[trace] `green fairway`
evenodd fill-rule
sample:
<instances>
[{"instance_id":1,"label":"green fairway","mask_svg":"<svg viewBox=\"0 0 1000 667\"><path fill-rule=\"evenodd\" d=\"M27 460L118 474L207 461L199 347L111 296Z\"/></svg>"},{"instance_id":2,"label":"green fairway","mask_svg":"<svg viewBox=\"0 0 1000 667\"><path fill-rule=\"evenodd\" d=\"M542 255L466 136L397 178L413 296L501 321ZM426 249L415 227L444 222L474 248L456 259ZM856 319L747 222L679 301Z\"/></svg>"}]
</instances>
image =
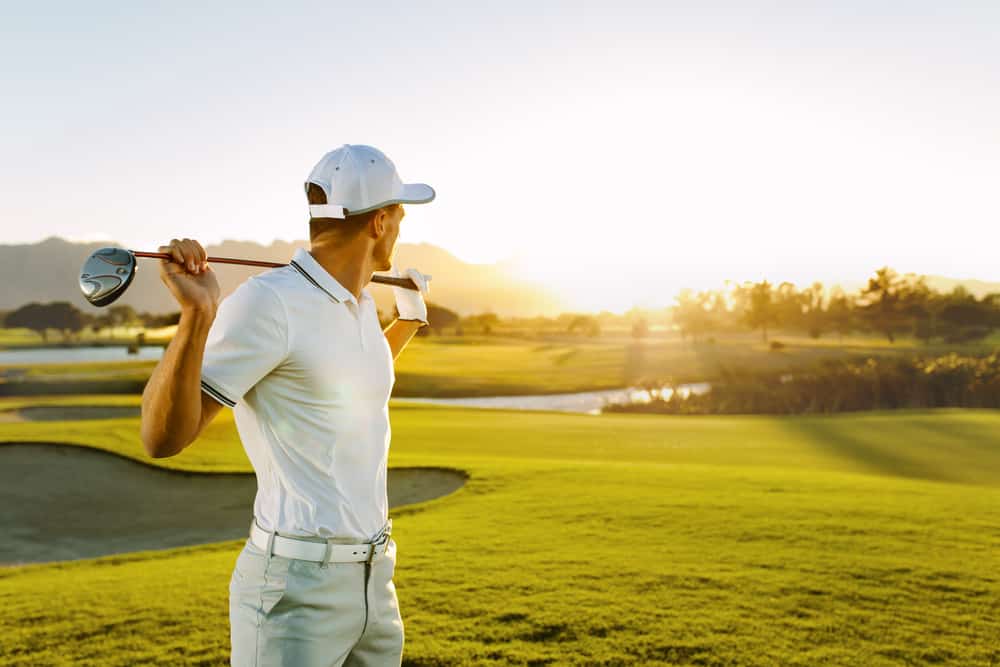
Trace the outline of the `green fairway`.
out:
<instances>
[{"instance_id":1,"label":"green fairway","mask_svg":"<svg viewBox=\"0 0 1000 667\"><path fill-rule=\"evenodd\" d=\"M607 664L797 665L1000 664L1000 415L994 411L950 410L801 417L669 417L642 415L582 415L443 408L396 403L391 410L394 433L389 465L444 465L469 471L467 487L445 498L392 512L399 551L396 579L406 632L405 664ZM0 663L15 665L226 664L228 653L227 584L241 541L77 562L0 569ZM1 424L1 439L74 442L144 459L134 419ZM203 438L178 457L149 463L196 470L250 470L226 410ZM90 405L138 403L137 397L79 397L47 401L0 401L0 409L60 400Z\"/></svg>"},{"instance_id":2,"label":"green fairway","mask_svg":"<svg viewBox=\"0 0 1000 667\"><path fill-rule=\"evenodd\" d=\"M986 354L994 348L984 344L960 346L922 345L910 339L899 339L894 345L872 336L850 336L841 341L782 334L772 335L771 340L780 340L785 347L774 351L755 333L733 333L693 344L672 334L636 341L623 336L593 338L553 334L542 339L508 336L435 336L414 338L396 364L395 397L465 397L564 393L618 388L647 383L713 381L727 371L778 371L809 366L823 359L877 356L964 354ZM18 382L33 385L30 394L45 394L48 387L70 386L69 392L140 392L156 361L127 361L109 362L33 364L9 364L0 366L0 390L5 382L11 385L6 395L16 395Z\"/></svg>"}]
</instances>

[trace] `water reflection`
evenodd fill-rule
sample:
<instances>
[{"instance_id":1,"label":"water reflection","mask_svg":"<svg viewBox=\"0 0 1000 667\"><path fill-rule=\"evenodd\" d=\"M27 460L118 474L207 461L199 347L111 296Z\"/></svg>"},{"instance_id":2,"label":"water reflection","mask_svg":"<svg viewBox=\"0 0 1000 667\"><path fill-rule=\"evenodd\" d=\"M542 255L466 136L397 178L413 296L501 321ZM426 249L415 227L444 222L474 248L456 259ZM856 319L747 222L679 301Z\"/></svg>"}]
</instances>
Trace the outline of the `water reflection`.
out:
<instances>
[{"instance_id":1,"label":"water reflection","mask_svg":"<svg viewBox=\"0 0 1000 667\"><path fill-rule=\"evenodd\" d=\"M139 347L135 353L129 354L126 345L110 345L105 346L55 347L10 349L0 350L0 365L13 364L76 363L112 361L157 360L163 356L164 346L144 345Z\"/></svg>"},{"instance_id":2,"label":"water reflection","mask_svg":"<svg viewBox=\"0 0 1000 667\"><path fill-rule=\"evenodd\" d=\"M499 409L550 410L598 415L605 405L611 403L648 402L657 396L667 399L673 395L673 389L667 385L658 389L649 390L637 387L598 391L559 394L461 398L400 398L395 400L403 402ZM685 398L691 394L703 394L710 390L709 382L676 385L678 396Z\"/></svg>"}]
</instances>

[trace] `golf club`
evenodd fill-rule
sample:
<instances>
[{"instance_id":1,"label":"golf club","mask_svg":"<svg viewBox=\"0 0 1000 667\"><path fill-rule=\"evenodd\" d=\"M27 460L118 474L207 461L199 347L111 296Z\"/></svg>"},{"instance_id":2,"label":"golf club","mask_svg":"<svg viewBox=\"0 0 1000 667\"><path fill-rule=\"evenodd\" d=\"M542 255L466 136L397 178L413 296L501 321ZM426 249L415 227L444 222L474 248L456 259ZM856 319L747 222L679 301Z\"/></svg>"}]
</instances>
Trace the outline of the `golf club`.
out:
<instances>
[{"instance_id":1,"label":"golf club","mask_svg":"<svg viewBox=\"0 0 1000 667\"><path fill-rule=\"evenodd\" d=\"M166 259L172 258L169 254L154 252L141 252L112 247L99 249L90 255L82 266L79 281L80 288L87 301L94 306L102 307L110 304L119 298L129 286L134 278L137 268L136 257ZM207 262L273 268L287 266L287 264L264 261L218 257L208 257ZM407 289L420 290L411 278L401 278L379 275L372 275L372 282L402 287Z\"/></svg>"}]
</instances>

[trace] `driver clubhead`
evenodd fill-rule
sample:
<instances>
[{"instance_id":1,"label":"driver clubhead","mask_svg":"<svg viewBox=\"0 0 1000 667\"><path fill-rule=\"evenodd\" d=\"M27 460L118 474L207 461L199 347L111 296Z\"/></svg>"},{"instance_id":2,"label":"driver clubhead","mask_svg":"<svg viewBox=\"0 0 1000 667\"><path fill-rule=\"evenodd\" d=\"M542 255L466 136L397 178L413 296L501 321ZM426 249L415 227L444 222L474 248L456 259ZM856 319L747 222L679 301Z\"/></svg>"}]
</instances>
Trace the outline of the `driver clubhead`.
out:
<instances>
[{"instance_id":1,"label":"driver clubhead","mask_svg":"<svg viewBox=\"0 0 1000 667\"><path fill-rule=\"evenodd\" d=\"M79 282L80 288L87 301L95 306L101 307L109 305L120 297L132 282L137 268L134 255L129 250L108 247L100 249L91 254L82 266Z\"/></svg>"}]
</instances>

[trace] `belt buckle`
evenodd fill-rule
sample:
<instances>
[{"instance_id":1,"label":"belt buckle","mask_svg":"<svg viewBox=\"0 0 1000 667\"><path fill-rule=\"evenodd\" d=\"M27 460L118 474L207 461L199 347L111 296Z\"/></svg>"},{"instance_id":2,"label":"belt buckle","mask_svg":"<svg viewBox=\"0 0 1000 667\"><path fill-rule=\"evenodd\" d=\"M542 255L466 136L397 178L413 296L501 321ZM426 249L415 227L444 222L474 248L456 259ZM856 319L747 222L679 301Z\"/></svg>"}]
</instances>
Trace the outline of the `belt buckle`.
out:
<instances>
[{"instance_id":1,"label":"belt buckle","mask_svg":"<svg viewBox=\"0 0 1000 667\"><path fill-rule=\"evenodd\" d=\"M369 543L369 553L365 563L371 565L380 545L377 543ZM387 553L390 540L390 536L385 535L383 540L381 552L383 555Z\"/></svg>"}]
</instances>

